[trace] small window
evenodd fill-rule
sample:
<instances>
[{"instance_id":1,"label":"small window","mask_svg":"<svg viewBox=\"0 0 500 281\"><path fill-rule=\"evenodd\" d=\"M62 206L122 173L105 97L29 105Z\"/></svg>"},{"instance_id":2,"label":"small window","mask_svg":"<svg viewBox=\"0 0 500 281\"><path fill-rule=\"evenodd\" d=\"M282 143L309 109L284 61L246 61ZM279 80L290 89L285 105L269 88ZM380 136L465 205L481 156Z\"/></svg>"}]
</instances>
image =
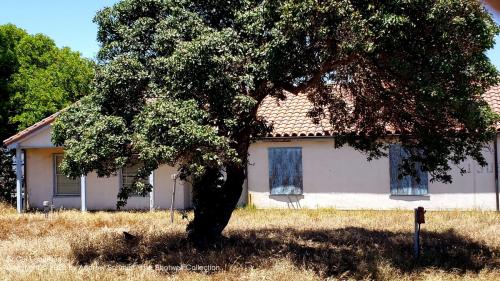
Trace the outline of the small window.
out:
<instances>
[{"instance_id":1,"label":"small window","mask_svg":"<svg viewBox=\"0 0 500 281\"><path fill-rule=\"evenodd\" d=\"M403 160L409 157L408 151L400 145L391 145L390 148L389 159L390 157L390 173L391 195L424 195L428 194L428 174L426 171L422 171L421 167L421 163L416 163L415 167L416 169L416 176L409 175L401 177L399 175L399 168Z\"/></svg>"},{"instance_id":2,"label":"small window","mask_svg":"<svg viewBox=\"0 0 500 281\"><path fill-rule=\"evenodd\" d=\"M131 187L138 172L138 171L142 166L142 164L138 163L133 165L122 168L121 175L121 188L125 187L129 188ZM133 192L128 195L132 196L142 196L137 192ZM146 184L149 183L149 179L138 179L142 182Z\"/></svg>"},{"instance_id":3,"label":"small window","mask_svg":"<svg viewBox=\"0 0 500 281\"><path fill-rule=\"evenodd\" d=\"M298 195L303 193L303 180L302 157L302 152L301 148L292 147L290 148L268 148L269 173L270 193L273 195Z\"/></svg>"},{"instance_id":4,"label":"small window","mask_svg":"<svg viewBox=\"0 0 500 281\"><path fill-rule=\"evenodd\" d=\"M66 176L62 173L60 169L60 165L63 159L63 154L54 154L54 166L55 176L54 180L55 186L55 195L80 195L80 189L81 191L80 182L80 178L73 179Z\"/></svg>"}]
</instances>

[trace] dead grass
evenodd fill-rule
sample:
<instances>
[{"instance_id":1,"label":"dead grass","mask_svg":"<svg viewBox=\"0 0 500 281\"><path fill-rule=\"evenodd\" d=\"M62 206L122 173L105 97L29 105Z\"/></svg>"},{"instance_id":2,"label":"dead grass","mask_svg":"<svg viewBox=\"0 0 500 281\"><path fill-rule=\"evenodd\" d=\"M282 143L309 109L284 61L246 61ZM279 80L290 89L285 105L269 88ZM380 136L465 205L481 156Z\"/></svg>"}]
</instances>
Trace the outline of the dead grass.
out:
<instances>
[{"instance_id":1,"label":"dead grass","mask_svg":"<svg viewBox=\"0 0 500 281\"><path fill-rule=\"evenodd\" d=\"M317 280L321 279L436 280L500 280L500 214L492 212L428 212L422 235L424 250L420 260L412 258L412 212L400 211L280 210L265 210L245 209L237 210L225 232L227 238L215 247L204 251L195 250L185 239L184 230L187 223L178 213L175 224L170 226L166 212L100 212L83 214L76 211L64 211L53 214L47 219L40 213L17 215L12 208L0 204L0 280L229 280ZM136 235L136 239L129 240L123 239L123 230Z\"/></svg>"}]
</instances>

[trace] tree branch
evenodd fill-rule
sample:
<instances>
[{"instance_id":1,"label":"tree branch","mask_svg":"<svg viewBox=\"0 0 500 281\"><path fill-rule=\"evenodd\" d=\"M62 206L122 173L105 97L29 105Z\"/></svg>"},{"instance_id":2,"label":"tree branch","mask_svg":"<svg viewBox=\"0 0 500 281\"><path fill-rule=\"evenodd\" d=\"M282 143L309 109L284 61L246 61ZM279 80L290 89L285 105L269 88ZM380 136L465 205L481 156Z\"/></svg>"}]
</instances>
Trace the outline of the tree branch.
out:
<instances>
[{"instance_id":1,"label":"tree branch","mask_svg":"<svg viewBox=\"0 0 500 281\"><path fill-rule=\"evenodd\" d=\"M341 60L331 61L324 63L317 71L313 73L312 77L308 81L301 83L297 85L290 81L284 81L275 86L282 89L295 94L308 91L318 86L321 82L321 80L324 74L334 70L337 66L342 65L348 64L354 61L359 58L359 54L352 54L345 58Z\"/></svg>"}]
</instances>

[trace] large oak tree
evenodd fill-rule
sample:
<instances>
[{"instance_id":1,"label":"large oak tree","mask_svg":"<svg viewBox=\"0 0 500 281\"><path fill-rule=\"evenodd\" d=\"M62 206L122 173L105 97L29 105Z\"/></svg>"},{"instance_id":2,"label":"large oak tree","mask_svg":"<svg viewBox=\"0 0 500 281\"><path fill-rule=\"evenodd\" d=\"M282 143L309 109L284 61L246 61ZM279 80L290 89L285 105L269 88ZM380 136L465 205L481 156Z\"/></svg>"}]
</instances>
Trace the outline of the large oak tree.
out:
<instances>
[{"instance_id":1,"label":"large oak tree","mask_svg":"<svg viewBox=\"0 0 500 281\"><path fill-rule=\"evenodd\" d=\"M193 184L194 219L188 225L188 236L199 243L214 241L226 226L241 194L250 143L269 132L272 126L256 114L260 104L268 96L284 99L284 91L306 93L314 106L309 115L315 120L327 117L335 129L336 144L352 146L366 153L369 158L385 156L386 143L381 141L388 129L398 132L398 140L410 153L410 158L403 164L402 171L409 174L417 161L437 180L450 182L449 167L471 157L484 165L481 148L493 139L496 117L482 98L485 90L497 82L497 72L484 53L493 46L498 28L478 0L385 0L376 2L365 0L287 0L265 1L235 0L213 1L171 0L126 0L99 12L95 18L100 43L99 64L95 79L95 92L61 114L54 126L53 142L65 146L66 156L61 168L73 178L96 170L99 176L109 176L122 167L136 161L144 163L136 178L144 178L161 164L176 165L182 178ZM151 187L137 180L133 188L145 194ZM121 190L118 205L125 204L129 190Z\"/></svg>"}]
</instances>

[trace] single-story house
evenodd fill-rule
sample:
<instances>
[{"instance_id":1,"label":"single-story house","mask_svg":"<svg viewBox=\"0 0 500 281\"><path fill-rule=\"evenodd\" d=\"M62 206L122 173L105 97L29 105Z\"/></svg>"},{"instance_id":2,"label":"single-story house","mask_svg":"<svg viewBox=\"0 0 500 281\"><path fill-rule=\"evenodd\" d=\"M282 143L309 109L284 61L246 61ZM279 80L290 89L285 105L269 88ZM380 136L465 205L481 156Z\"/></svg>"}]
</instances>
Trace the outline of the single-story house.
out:
<instances>
[{"instance_id":1,"label":"single-story house","mask_svg":"<svg viewBox=\"0 0 500 281\"><path fill-rule=\"evenodd\" d=\"M397 166L404 153L397 145L391 147L389 157L368 161L365 155L347 146L335 150L334 145L335 140L328 125L314 124L306 115L311 106L306 96L289 94L286 100L277 102L274 98L265 99L258 112L274 125L274 131L267 137L256 141L250 146L246 180L240 204L251 204L259 208L327 208L350 209L410 209L420 206L430 209L466 209L499 210L498 158L498 134L483 151L488 166L482 167L472 160L468 160L463 163L466 173L460 174L458 167L452 170L453 184L431 182L427 173L420 173L420 182L409 176L398 179ZM52 122L57 118L57 113L3 141L7 147L16 150L18 212L31 208L43 208L43 202L48 201L57 208L77 208L83 210L107 210L116 208L116 198L120 188L130 183L137 167L128 167L107 178L98 178L94 172L78 179L69 179L59 172L58 166L63 156L64 148L55 146L51 141ZM177 210L191 207L191 188L188 183L173 179L176 168L163 165L148 178L154 189L147 197L132 196L124 209L165 209L171 206L174 181L176 186L174 206ZM490 89L486 95L486 99L493 110L500 114L500 85Z\"/></svg>"}]
</instances>

